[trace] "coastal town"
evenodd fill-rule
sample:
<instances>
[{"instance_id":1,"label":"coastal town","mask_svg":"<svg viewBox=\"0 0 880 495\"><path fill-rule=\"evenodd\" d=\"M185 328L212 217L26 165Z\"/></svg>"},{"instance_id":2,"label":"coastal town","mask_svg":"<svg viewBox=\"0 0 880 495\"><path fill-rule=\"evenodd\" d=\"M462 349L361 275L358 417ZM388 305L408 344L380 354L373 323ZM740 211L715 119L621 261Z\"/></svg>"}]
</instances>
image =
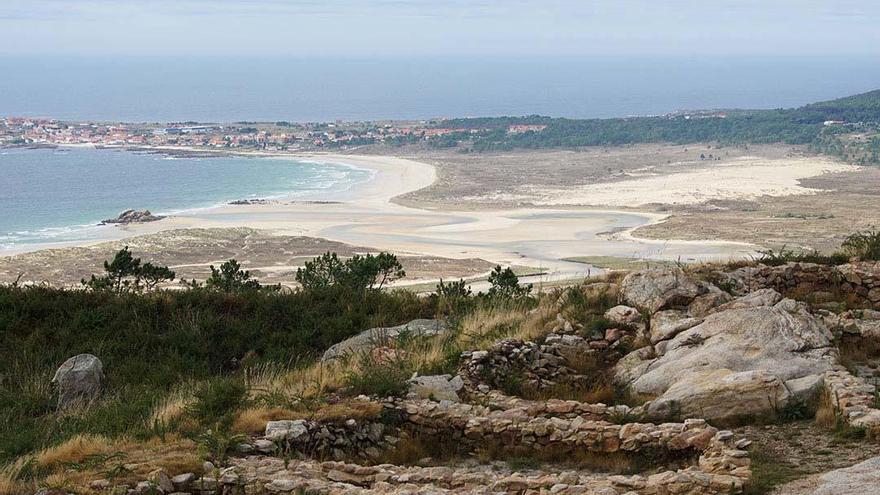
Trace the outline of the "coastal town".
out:
<instances>
[{"instance_id":1,"label":"coastal town","mask_svg":"<svg viewBox=\"0 0 880 495\"><path fill-rule=\"evenodd\" d=\"M284 122L267 123L241 122L233 124L204 124L192 122L160 124L141 124L68 122L52 119L9 117L0 121L0 146L22 145L28 146L77 145L147 147L202 147L216 149L256 149L270 151L309 151L323 149L344 149L373 144L403 144L429 141L445 135L475 133L476 129L451 128L443 127L441 121L416 121L308 123L303 124ZM523 125L511 125L509 132L514 133L539 130L547 126Z\"/></svg>"}]
</instances>

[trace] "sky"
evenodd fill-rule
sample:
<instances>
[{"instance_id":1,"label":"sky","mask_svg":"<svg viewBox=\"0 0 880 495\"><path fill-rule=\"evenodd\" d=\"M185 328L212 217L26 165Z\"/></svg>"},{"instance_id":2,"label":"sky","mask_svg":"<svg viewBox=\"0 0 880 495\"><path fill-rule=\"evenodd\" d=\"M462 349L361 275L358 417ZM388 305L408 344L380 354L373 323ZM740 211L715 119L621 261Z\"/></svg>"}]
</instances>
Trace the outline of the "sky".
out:
<instances>
[{"instance_id":1,"label":"sky","mask_svg":"<svg viewBox=\"0 0 880 495\"><path fill-rule=\"evenodd\" d=\"M223 55L323 57L521 55L825 55L838 53L880 55L880 0L581 0L301 0L0 0L0 55Z\"/></svg>"}]
</instances>

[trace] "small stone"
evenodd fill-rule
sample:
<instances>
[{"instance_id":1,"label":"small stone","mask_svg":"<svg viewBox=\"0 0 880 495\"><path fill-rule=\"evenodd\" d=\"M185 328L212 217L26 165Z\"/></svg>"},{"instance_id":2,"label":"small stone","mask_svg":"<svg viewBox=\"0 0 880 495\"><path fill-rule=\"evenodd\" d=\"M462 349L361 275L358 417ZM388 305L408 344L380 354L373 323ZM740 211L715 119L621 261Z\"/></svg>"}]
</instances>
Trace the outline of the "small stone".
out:
<instances>
[{"instance_id":1,"label":"small stone","mask_svg":"<svg viewBox=\"0 0 880 495\"><path fill-rule=\"evenodd\" d=\"M179 475L178 475L171 478L171 481L176 490L184 490L190 486L196 478L196 475L193 473L184 473Z\"/></svg>"},{"instance_id":2,"label":"small stone","mask_svg":"<svg viewBox=\"0 0 880 495\"><path fill-rule=\"evenodd\" d=\"M297 489L298 484L295 480L283 479L276 479L264 485L265 489L271 492L277 493L282 492L291 492Z\"/></svg>"},{"instance_id":3,"label":"small stone","mask_svg":"<svg viewBox=\"0 0 880 495\"><path fill-rule=\"evenodd\" d=\"M90 489L97 491L102 491L110 487L111 484L109 480L103 479L93 480L89 485Z\"/></svg>"},{"instance_id":4,"label":"small stone","mask_svg":"<svg viewBox=\"0 0 880 495\"><path fill-rule=\"evenodd\" d=\"M174 486L171 479L168 475L164 470L159 469L152 472L147 477L149 481L155 484L162 492L166 493L170 493L174 490Z\"/></svg>"},{"instance_id":5,"label":"small stone","mask_svg":"<svg viewBox=\"0 0 880 495\"><path fill-rule=\"evenodd\" d=\"M254 441L253 445L256 450L261 453L271 453L277 451L277 445L270 440L264 439L258 439Z\"/></svg>"}]
</instances>

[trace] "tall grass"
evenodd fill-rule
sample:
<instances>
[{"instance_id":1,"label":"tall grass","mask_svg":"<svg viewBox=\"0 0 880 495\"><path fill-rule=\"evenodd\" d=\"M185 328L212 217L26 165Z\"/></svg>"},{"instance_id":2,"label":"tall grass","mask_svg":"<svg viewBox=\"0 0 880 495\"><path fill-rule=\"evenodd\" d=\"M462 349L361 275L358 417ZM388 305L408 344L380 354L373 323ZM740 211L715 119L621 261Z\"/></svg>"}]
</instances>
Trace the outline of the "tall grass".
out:
<instances>
[{"instance_id":1,"label":"tall grass","mask_svg":"<svg viewBox=\"0 0 880 495\"><path fill-rule=\"evenodd\" d=\"M332 344L370 327L396 325L416 318L434 316L432 301L407 292L353 292L339 289L306 292L221 294L202 291L175 291L146 294L111 294L37 287L0 287L0 464L80 434L143 438L164 432L171 419L179 416L185 407L186 383L196 383L263 363L275 363L284 367L292 362L310 360ZM55 415L55 398L48 384L56 368L70 356L85 352L97 355L103 361L106 378L103 399L71 414ZM180 387L177 397L167 398L169 391Z\"/></svg>"}]
</instances>

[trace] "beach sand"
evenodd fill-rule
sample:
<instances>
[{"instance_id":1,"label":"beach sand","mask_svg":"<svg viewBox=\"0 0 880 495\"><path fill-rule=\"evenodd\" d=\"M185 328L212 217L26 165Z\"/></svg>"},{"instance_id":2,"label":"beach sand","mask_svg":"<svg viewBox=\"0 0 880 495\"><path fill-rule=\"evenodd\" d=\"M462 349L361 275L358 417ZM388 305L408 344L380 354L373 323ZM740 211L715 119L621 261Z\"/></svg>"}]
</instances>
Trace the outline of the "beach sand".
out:
<instances>
[{"instance_id":1,"label":"beach sand","mask_svg":"<svg viewBox=\"0 0 880 495\"><path fill-rule=\"evenodd\" d=\"M656 213L583 209L537 208L511 208L456 211L452 203L446 211L420 209L409 203L405 206L393 201L399 196L431 185L437 179L434 166L413 160L381 156L311 154L298 157L318 161L349 164L374 170L375 175L371 181L348 191L323 198L334 203L313 202L227 206L178 215L160 222L125 227L132 233L142 234L166 229L248 227L285 235L315 237L407 255L426 255L456 259L482 259L501 264L529 266L550 273L552 277L575 277L598 271L587 265L562 261L565 258L587 255L606 255L695 260L722 259L741 256L751 251L752 246L736 243L685 241L638 240L624 234L627 230L664 220L665 215Z\"/></svg>"},{"instance_id":2,"label":"beach sand","mask_svg":"<svg viewBox=\"0 0 880 495\"><path fill-rule=\"evenodd\" d=\"M222 229L251 228L270 235L322 239L347 246L363 246L362 250L389 251L408 258L429 257L435 265L444 265L437 260L471 260L451 271L436 270L436 277L458 273L471 276L487 267L478 261L527 267L546 274L539 280L549 282L601 272L594 266L565 260L587 256L699 261L739 258L755 253L755 244L689 237L685 240L644 239L633 236L633 230L655 228L668 218L668 213L627 207L676 202L690 204L716 199L743 200L759 197L813 194L815 190L800 185L800 179L836 172L857 170L852 166L819 157L797 156L754 157L741 153L721 163L674 163L664 167L641 166L613 179L568 187L549 187L545 184L519 183L523 195L515 200L524 207L487 203L476 206L465 197L450 195L441 208L429 201L430 209L419 207L418 191L435 188L439 175L434 165L418 160L387 156L319 153L299 154L248 153L263 156L280 156L326 163L341 163L372 170L372 179L347 190L305 201L226 206L183 213L157 222L114 227L109 231L114 239L190 229ZM288 255L276 271L290 274L296 268ZM14 274L16 257L7 258L6 274ZM489 195L499 193L490 183L479 185ZM53 255L54 263L63 264L64 250ZM271 252L250 253L265 261ZM581 204L600 205L605 208L574 207Z\"/></svg>"}]
</instances>

